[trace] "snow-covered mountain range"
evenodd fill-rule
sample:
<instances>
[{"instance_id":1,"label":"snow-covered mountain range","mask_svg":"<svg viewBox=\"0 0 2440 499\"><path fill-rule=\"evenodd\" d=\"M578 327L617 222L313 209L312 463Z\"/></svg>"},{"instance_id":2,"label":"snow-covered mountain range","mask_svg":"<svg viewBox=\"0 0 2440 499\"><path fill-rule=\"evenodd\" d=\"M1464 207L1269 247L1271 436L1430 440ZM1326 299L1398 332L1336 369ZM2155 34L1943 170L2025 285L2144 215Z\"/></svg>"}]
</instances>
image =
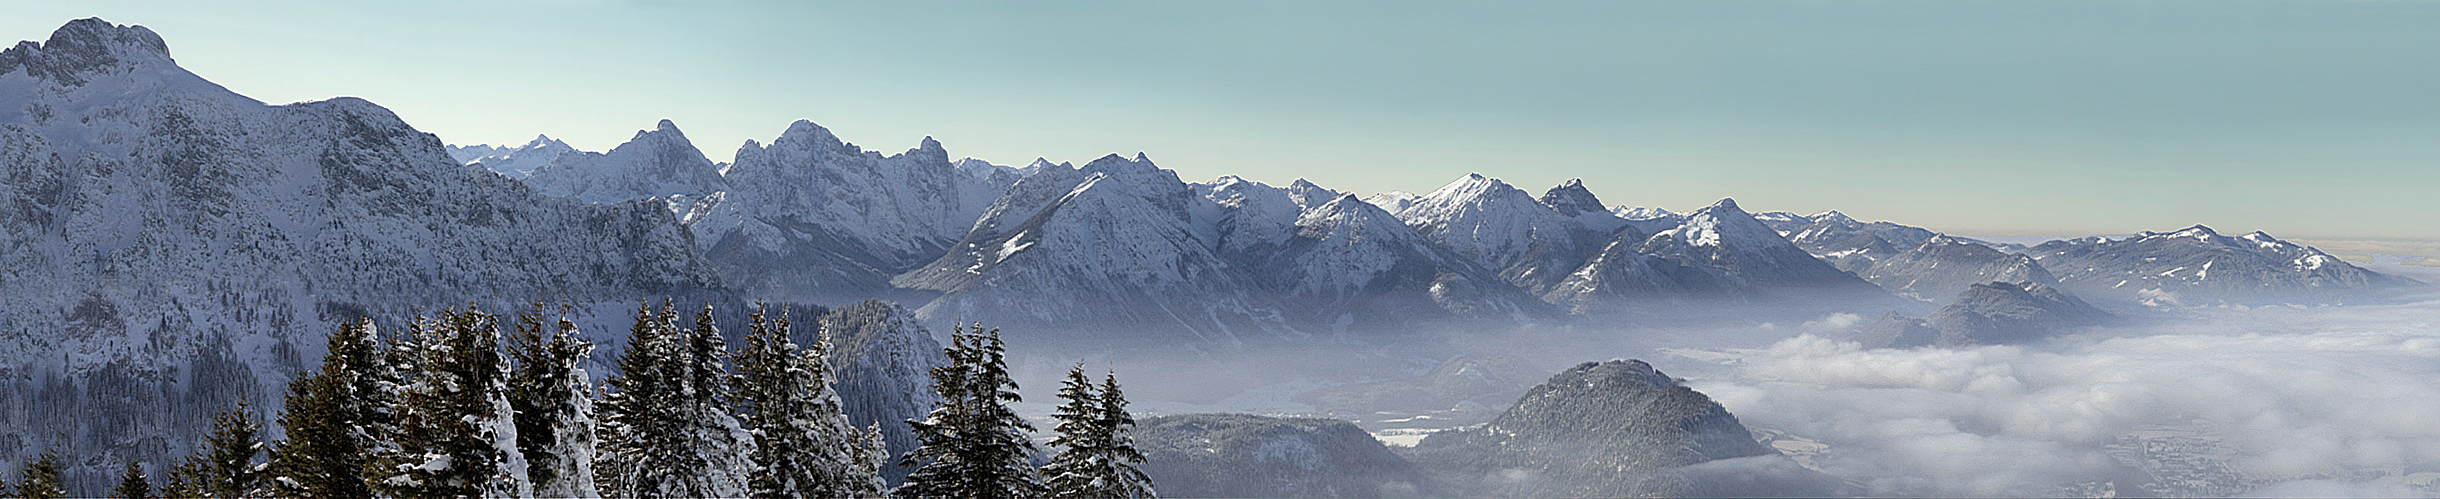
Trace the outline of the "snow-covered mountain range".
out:
<instances>
[{"instance_id":1,"label":"snow-covered mountain range","mask_svg":"<svg viewBox=\"0 0 2440 499\"><path fill-rule=\"evenodd\" d=\"M477 144L469 146L446 145L449 155L462 164L479 164L491 170L512 178L522 179L528 177L537 169L552 162L560 155L581 152L568 144L544 135L538 135L531 142L515 147Z\"/></svg>"},{"instance_id":2,"label":"snow-covered mountain range","mask_svg":"<svg viewBox=\"0 0 2440 499\"><path fill-rule=\"evenodd\" d=\"M606 152L584 152L542 135L521 146L450 146L357 97L267 106L180 68L152 30L85 18L0 53L0 292L0 437L0 449L21 449L66 434L98 434L96 463L181 445L204 415L236 397L263 400L320 353L319 339L338 319L441 307L549 300L614 311L646 299L851 304L874 296L904 302L914 316L890 309L892 338L955 321L986 321L1028 345L1168 345L1220 352L1252 345L1388 340L1449 323L1488 331L1521 324L1562 324L1620 313L1669 315L1689 303L1852 304L1944 299L1978 283L2030 281L2106 301L2157 305L2359 301L2414 282L2365 270L2318 251L2258 233L2229 238L2205 228L2012 248L1836 214L1747 213L1730 199L1690 213L1607 205L1574 179L1535 195L1483 174L1468 174L1430 192L1360 196L1298 180L1281 187L1229 176L1192 184L1141 154L1104 156L1080 166L1037 159L1020 168L956 156L930 137L897 154L866 150L807 120L791 124L767 145L749 140L721 162L663 120ZM132 414L119 431L96 432L82 414ZM903 337L878 350L906 358L919 342ZM598 340L615 346L621 327L586 324Z\"/></svg>"}]
</instances>

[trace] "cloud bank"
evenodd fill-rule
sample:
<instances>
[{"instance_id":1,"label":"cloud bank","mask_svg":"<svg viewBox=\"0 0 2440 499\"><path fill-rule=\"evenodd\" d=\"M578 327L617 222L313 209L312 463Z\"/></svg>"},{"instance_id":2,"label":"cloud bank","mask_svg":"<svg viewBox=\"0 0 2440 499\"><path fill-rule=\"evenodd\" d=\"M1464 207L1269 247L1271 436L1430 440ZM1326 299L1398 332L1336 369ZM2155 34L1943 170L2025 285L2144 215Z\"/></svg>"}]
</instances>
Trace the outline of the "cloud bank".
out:
<instances>
[{"instance_id":1,"label":"cloud bank","mask_svg":"<svg viewBox=\"0 0 2440 499\"><path fill-rule=\"evenodd\" d=\"M2289 496L2430 496L2440 488L2440 363L2440 300L2401 305L2217 310L2189 321L2137 330L2103 331L2036 346L1992 346L1961 349L1864 350L1853 342L1807 333L1755 349L1677 350L1683 356L1720 363L1724 371L1690 382L1754 426L1782 430L1829 445L1813 462L1829 473L1858 481L1875 495L2051 496L2116 487L2121 496L2173 492Z\"/></svg>"}]
</instances>

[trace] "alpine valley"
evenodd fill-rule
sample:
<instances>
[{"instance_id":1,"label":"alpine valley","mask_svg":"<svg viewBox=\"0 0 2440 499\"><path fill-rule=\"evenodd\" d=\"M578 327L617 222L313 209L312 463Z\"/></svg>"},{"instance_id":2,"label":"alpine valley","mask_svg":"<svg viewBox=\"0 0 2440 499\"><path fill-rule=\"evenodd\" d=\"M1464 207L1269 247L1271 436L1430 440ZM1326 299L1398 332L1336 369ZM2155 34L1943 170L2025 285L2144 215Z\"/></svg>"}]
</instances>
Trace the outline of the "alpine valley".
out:
<instances>
[{"instance_id":1,"label":"alpine valley","mask_svg":"<svg viewBox=\"0 0 2440 499\"><path fill-rule=\"evenodd\" d=\"M267 105L180 68L163 38L143 27L82 18L0 54L0 297L0 467L12 470L45 449L61 451L70 481L99 492L126 462L160 463L196 448L214 412L242 399L271 414L290 381L313 367L341 322L369 316L388 331L419 312L453 307L515 311L538 301L561 305L595 350L586 369L609 373L639 302L711 306L736 346L749 302L785 306L802 321L800 344L825 339L845 412L856 426L879 425L893 456L913 448L905 423L931 408L930 377L951 326L976 322L1004 331L1021 380L1038 388L1079 359L1117 367L1155 407L1210 408L1262 398L1324 400L1302 414L1163 416L1141 430L1155 475L1204 494L1585 496L1868 492L1765 438L1685 380L1596 348L1562 364L1468 355L1471 346L1501 338L1630 337L1677 329L1856 317L1828 335L1867 346L1934 348L2031 344L2096 328L2179 320L2201 309L2383 305L2426 286L2259 232L2230 237L2205 226L2014 245L1844 215L1749 211L1730 198L1684 213L1604 202L1578 180L1535 192L1477 173L1425 192L1347 193L1298 179L1278 185L1232 176L1192 182L1141 153L1013 166L955 155L931 137L896 152L868 150L809 120L787 124L774 139L710 153L665 119L606 151L585 151L542 135L523 145L451 145L362 98ZM1443 418L1429 438L1384 448L1394 418ZM1282 359L1302 367L1245 375L1242 366ZM1247 481L1225 470L1283 470L1276 481ZM1523 469L1547 481L1488 481Z\"/></svg>"}]
</instances>

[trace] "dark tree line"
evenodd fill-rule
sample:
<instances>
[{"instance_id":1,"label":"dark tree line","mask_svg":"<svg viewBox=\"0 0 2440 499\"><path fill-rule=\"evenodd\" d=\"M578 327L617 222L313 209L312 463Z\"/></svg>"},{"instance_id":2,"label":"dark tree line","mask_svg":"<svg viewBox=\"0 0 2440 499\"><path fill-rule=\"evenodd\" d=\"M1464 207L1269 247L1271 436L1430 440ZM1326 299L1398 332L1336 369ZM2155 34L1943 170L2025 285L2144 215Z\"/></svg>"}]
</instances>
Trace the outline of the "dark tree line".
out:
<instances>
[{"instance_id":1,"label":"dark tree line","mask_svg":"<svg viewBox=\"0 0 2440 499\"><path fill-rule=\"evenodd\" d=\"M265 443L265 425L242 402L218 415L200 447L163 471L158 489L140 465L131 462L109 497L257 498L484 497L1058 497L1149 498L1155 495L1127 432L1134 425L1113 375L1096 388L1078 365L1064 384L1052 446L1062 448L1042 470L1032 467L1031 426L1007 406L1019 400L997 329L960 326L945 350L952 363L931 370L940 404L923 420L909 420L922 446L899 460L918 469L897 489L887 489L880 470L889 459L878 428L849 424L824 357L828 337L801 347L790 338L791 318L758 305L750 315L744 347L732 353L706 306L686 328L671 304L639 306L629 341L598 393L582 363L592 350L571 320L551 320L541 304L515 316L504 335L501 317L471 308L417 316L402 334L384 336L368 319L346 320L331 333L322 365L290 383L277 423L287 439ZM57 455L47 453L25 465L16 484L0 488L12 497L65 497Z\"/></svg>"}]
</instances>

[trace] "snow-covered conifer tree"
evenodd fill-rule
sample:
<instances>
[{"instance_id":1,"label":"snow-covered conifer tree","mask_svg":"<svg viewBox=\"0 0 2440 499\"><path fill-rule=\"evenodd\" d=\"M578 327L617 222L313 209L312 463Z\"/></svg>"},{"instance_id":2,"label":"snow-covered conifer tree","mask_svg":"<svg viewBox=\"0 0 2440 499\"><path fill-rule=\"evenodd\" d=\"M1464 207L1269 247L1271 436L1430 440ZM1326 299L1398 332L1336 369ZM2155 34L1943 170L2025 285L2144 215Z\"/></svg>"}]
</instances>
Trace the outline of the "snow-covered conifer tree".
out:
<instances>
[{"instance_id":1,"label":"snow-covered conifer tree","mask_svg":"<svg viewBox=\"0 0 2440 499\"><path fill-rule=\"evenodd\" d=\"M867 431L851 426L830 383L831 372L822 356L828 341L817 341L811 350L801 350L791 339L790 322L784 311L775 321L769 318L765 307L760 305L751 313L746 348L737 355L736 396L745 427L754 440L753 466L749 487L750 497L875 497L883 491L877 465L882 456L870 450Z\"/></svg>"},{"instance_id":2,"label":"snow-covered conifer tree","mask_svg":"<svg viewBox=\"0 0 2440 499\"><path fill-rule=\"evenodd\" d=\"M923 421L911 422L922 445L902 460L902 465L919 466L892 495L903 497L1019 498L1040 496L1045 490L1030 462L1033 446L1027 435L1033 428L1006 404L1021 401L1017 385L1006 370L1005 347L996 329L985 330L978 324L953 330L950 346L944 348L952 364L932 370L940 403Z\"/></svg>"},{"instance_id":3,"label":"snow-covered conifer tree","mask_svg":"<svg viewBox=\"0 0 2440 499\"><path fill-rule=\"evenodd\" d=\"M371 497L367 473L373 464L376 435L386 434L387 421L379 411L383 410L384 377L391 375L369 319L346 320L328 337L328 352L319 371L291 382L282 415L277 420L288 437L271 448L268 470L273 493L282 497L315 497L338 498Z\"/></svg>"},{"instance_id":4,"label":"snow-covered conifer tree","mask_svg":"<svg viewBox=\"0 0 2440 499\"><path fill-rule=\"evenodd\" d=\"M517 364L509 385L509 399L516 412L518 447L526 458L535 497L568 498L600 497L594 479L595 440L593 403L588 373L579 366L594 346L578 338L577 326L565 319L557 321L555 331L546 336L542 305L537 303L534 310L519 315L512 355Z\"/></svg>"},{"instance_id":5,"label":"snow-covered conifer tree","mask_svg":"<svg viewBox=\"0 0 2440 499\"><path fill-rule=\"evenodd\" d=\"M671 402L681 397L678 339L665 302L663 311L656 313L648 302L638 308L626 347L617 361L617 372L605 380L606 391L597 407L601 423L597 433L599 441L595 458L596 482L604 496L638 498L690 497L701 494L692 477L684 474L701 466L698 458L685 452L681 437L683 411Z\"/></svg>"},{"instance_id":6,"label":"snow-covered conifer tree","mask_svg":"<svg viewBox=\"0 0 2440 499\"><path fill-rule=\"evenodd\" d=\"M215 418L213 430L198 449L173 468L162 495L166 497L230 499L261 496L265 493L265 464L256 462L256 457L264 452L264 446L258 438L261 426L245 403L240 402L237 407L220 412Z\"/></svg>"},{"instance_id":7,"label":"snow-covered conifer tree","mask_svg":"<svg viewBox=\"0 0 2440 499\"><path fill-rule=\"evenodd\" d=\"M60 473L58 456L53 452L43 452L36 460L26 463L20 473L21 479L13 488L10 497L31 499L40 498L61 498L67 495Z\"/></svg>"},{"instance_id":8,"label":"snow-covered conifer tree","mask_svg":"<svg viewBox=\"0 0 2440 499\"><path fill-rule=\"evenodd\" d=\"M707 304L696 316L696 326L681 333L686 349L682 370L688 413L684 420L690 424L686 434L691 438L689 448L705 462L701 477L710 497L744 497L751 466L752 438L747 435L735 416L730 402L731 390L726 345L713 317L713 309Z\"/></svg>"},{"instance_id":9,"label":"snow-covered conifer tree","mask_svg":"<svg viewBox=\"0 0 2440 499\"><path fill-rule=\"evenodd\" d=\"M501 354L496 317L470 309L464 312L444 311L437 316L419 317L413 325L415 369L403 391L398 457L387 463L392 474L381 485L389 495L401 497L530 497L532 493L526 462L516 443L517 436L505 380L509 367Z\"/></svg>"},{"instance_id":10,"label":"snow-covered conifer tree","mask_svg":"<svg viewBox=\"0 0 2440 499\"><path fill-rule=\"evenodd\" d=\"M1108 490L1108 494L1095 497L1137 499L1153 499L1158 497L1152 481L1140 468L1147 458L1136 448L1131 434L1135 426L1135 421L1126 409L1127 403L1113 373L1105 375L1104 384L1099 394L1101 425L1107 435L1105 456L1101 461L1115 481L1115 486Z\"/></svg>"},{"instance_id":11,"label":"snow-covered conifer tree","mask_svg":"<svg viewBox=\"0 0 2440 499\"><path fill-rule=\"evenodd\" d=\"M1148 477L1138 469L1144 458L1127 435L1135 422L1125 410L1125 401L1112 374L1098 392L1079 364L1071 369L1058 395L1063 401L1053 415L1059 422L1053 429L1059 434L1049 444L1062 448L1044 469L1051 497L1072 498L1156 498Z\"/></svg>"},{"instance_id":12,"label":"snow-covered conifer tree","mask_svg":"<svg viewBox=\"0 0 2440 499\"><path fill-rule=\"evenodd\" d=\"M646 306L639 309L626 351L621 355L616 375L604 381L608 389L598 407L601 423L596 460L597 482L604 496L646 498L675 497L743 497L751 442L738 425L727 404L725 347L707 309L693 330L680 330L673 322L678 315L665 301L659 313Z\"/></svg>"}]
</instances>

